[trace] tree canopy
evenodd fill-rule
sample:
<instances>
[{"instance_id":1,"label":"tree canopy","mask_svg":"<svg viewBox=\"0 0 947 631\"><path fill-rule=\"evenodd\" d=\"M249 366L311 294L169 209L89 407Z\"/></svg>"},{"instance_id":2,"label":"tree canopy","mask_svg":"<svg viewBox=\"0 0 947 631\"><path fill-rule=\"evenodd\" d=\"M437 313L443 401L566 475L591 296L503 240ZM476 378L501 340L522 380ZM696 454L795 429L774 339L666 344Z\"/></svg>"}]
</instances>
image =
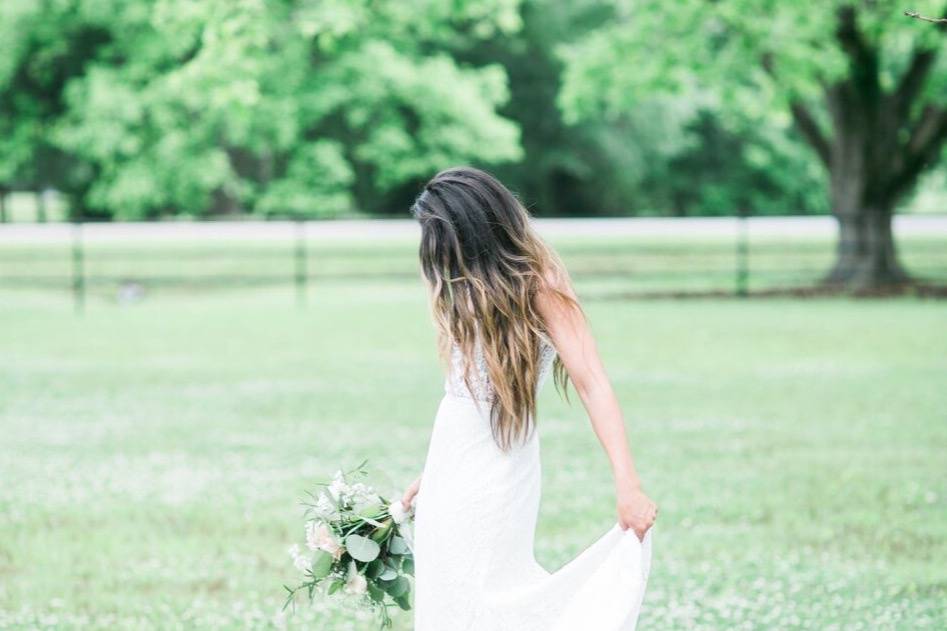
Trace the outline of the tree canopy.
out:
<instances>
[{"instance_id":1,"label":"tree canopy","mask_svg":"<svg viewBox=\"0 0 947 631\"><path fill-rule=\"evenodd\" d=\"M266 216L331 216L353 212L403 213L419 183L438 169L463 162L495 169L540 214L700 214L825 212L839 207L836 185L841 171L825 160L832 147L847 146L846 165L875 153L900 160L878 166L891 197L901 201L942 152L942 115L947 87L944 28L904 16L895 2L735 0L652 3L633 0L423 0L407 3L389 0L5 0L0 9L0 197L6 190L55 188L66 193L80 216L123 219L250 212ZM827 89L857 80L861 95L886 95L887 137L851 108L832 115ZM854 117L863 136L887 138L869 148L838 132L838 120ZM924 15L941 15L944 7L931 0L914 7Z\"/></svg>"},{"instance_id":2,"label":"tree canopy","mask_svg":"<svg viewBox=\"0 0 947 631\"><path fill-rule=\"evenodd\" d=\"M75 194L78 205L92 212L109 212L120 218L141 218L169 212L202 213L248 206L264 213L334 214L412 178L421 178L449 161L510 161L521 156L517 126L495 110L509 97L505 74L499 66L461 67L447 51L446 44L460 49L498 31L518 29L517 5L509 0L429 1L408 5L393 0L269 2L261 0L160 0L152 2L117 0L16 0L2 5L4 65L0 67L5 126L0 153L0 178L60 187ZM64 172L52 167L58 156L69 156Z\"/></svg>"},{"instance_id":3,"label":"tree canopy","mask_svg":"<svg viewBox=\"0 0 947 631\"><path fill-rule=\"evenodd\" d=\"M567 67L561 101L571 119L617 114L639 108L644 97L691 94L694 102L708 102L729 124L754 128L792 127L809 146L815 162L827 171L829 207L839 220L841 231L837 263L826 279L834 283L861 286L903 282L907 278L897 259L890 216L917 184L920 176L939 161L947 138L947 25L933 17L927 24L905 16L900 4L890 0L817 0L786 3L773 0L684 0L673 3L640 3L616 0L613 7L616 19L566 49ZM936 16L947 15L947 2L930 0L925 8Z\"/></svg>"}]
</instances>

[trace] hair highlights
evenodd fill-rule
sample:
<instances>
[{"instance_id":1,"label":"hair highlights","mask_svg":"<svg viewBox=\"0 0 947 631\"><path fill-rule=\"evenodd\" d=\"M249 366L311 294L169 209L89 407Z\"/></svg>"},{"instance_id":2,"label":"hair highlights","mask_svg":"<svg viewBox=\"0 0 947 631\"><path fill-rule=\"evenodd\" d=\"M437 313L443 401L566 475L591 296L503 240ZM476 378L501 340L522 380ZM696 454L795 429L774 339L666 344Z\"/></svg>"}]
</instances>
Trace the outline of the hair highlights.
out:
<instances>
[{"instance_id":1,"label":"hair highlights","mask_svg":"<svg viewBox=\"0 0 947 631\"><path fill-rule=\"evenodd\" d=\"M453 343L459 347L466 361L464 379L469 388L478 338L492 388L491 425L495 440L502 450L529 436L535 426L537 383L540 367L540 341L548 339L545 324L535 308L534 298L541 290L579 309L577 302L557 288L557 282L568 279L558 255L533 231L528 212L505 186L489 174L467 166L444 170L429 181L411 209L421 226L420 263L431 293L431 308L437 330L441 357L449 364ZM557 356L554 369L554 379L557 389L565 396L569 377Z\"/></svg>"}]
</instances>

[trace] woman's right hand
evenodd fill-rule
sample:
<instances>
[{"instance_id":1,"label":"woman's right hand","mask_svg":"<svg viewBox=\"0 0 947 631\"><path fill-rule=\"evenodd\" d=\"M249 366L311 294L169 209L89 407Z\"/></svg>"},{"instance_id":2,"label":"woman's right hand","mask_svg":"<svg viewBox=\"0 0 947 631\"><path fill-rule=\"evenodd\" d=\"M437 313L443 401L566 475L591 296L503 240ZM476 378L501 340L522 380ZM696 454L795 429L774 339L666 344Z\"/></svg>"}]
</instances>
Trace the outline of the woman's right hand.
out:
<instances>
[{"instance_id":1,"label":"woman's right hand","mask_svg":"<svg viewBox=\"0 0 947 631\"><path fill-rule=\"evenodd\" d=\"M406 511L410 511L413 506L413 503L420 488L421 478L420 476L411 483L404 493L402 499L402 503Z\"/></svg>"},{"instance_id":2,"label":"woman's right hand","mask_svg":"<svg viewBox=\"0 0 947 631\"><path fill-rule=\"evenodd\" d=\"M638 486L619 490L617 497L617 508L619 524L623 530L632 529L641 541L654 523L658 512L657 506Z\"/></svg>"}]
</instances>

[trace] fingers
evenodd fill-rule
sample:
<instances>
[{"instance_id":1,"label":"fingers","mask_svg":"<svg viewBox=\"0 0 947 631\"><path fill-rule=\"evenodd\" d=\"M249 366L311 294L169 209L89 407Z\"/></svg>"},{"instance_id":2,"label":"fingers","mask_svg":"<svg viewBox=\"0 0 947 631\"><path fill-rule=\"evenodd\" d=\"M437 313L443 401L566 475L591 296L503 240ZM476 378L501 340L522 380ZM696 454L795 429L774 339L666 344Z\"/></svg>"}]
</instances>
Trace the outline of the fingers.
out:
<instances>
[{"instance_id":1,"label":"fingers","mask_svg":"<svg viewBox=\"0 0 947 631\"><path fill-rule=\"evenodd\" d=\"M656 520L658 512L658 506L652 501L646 513L642 523L635 528L635 532L639 539L642 542L646 534L653 526Z\"/></svg>"},{"instance_id":2,"label":"fingers","mask_svg":"<svg viewBox=\"0 0 947 631\"><path fill-rule=\"evenodd\" d=\"M415 498L418 493L420 485L420 477L408 487L403 496L401 501L405 510L409 510L411 509Z\"/></svg>"}]
</instances>

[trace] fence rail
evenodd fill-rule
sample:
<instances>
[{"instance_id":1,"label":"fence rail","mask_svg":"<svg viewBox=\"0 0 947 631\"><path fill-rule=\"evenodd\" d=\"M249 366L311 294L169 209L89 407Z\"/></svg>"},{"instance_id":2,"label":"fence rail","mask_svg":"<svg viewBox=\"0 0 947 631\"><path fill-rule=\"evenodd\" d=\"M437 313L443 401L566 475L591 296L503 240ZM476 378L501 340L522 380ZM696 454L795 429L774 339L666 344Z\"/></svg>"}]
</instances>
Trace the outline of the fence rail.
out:
<instances>
[{"instance_id":1,"label":"fence rail","mask_svg":"<svg viewBox=\"0 0 947 631\"><path fill-rule=\"evenodd\" d=\"M416 256L416 235L409 228L386 226L380 238L364 238L377 224L365 222L360 232L325 239L325 224L301 222L282 224L280 233L269 226L266 239L238 238L158 239L137 238L119 239L86 238L86 227L74 224L68 238L26 241L0 238L0 289L71 290L77 312L83 309L89 295L109 297L121 301L139 299L148 293L172 290L188 291L291 286L300 307L320 283L342 281L417 281L419 274ZM720 230L720 222L710 223L712 231L690 228L675 236L671 230L610 230L606 221L596 233L583 224L584 230L542 230L563 257L581 292L634 294L715 292L746 296L753 292L812 287L831 264L835 247L833 235L825 231L824 221L819 230L799 229L806 224L794 220L788 234L756 229L755 219L735 219L729 232ZM947 285L947 220L940 230L909 231L898 239L901 257L911 273L933 284Z\"/></svg>"}]
</instances>

